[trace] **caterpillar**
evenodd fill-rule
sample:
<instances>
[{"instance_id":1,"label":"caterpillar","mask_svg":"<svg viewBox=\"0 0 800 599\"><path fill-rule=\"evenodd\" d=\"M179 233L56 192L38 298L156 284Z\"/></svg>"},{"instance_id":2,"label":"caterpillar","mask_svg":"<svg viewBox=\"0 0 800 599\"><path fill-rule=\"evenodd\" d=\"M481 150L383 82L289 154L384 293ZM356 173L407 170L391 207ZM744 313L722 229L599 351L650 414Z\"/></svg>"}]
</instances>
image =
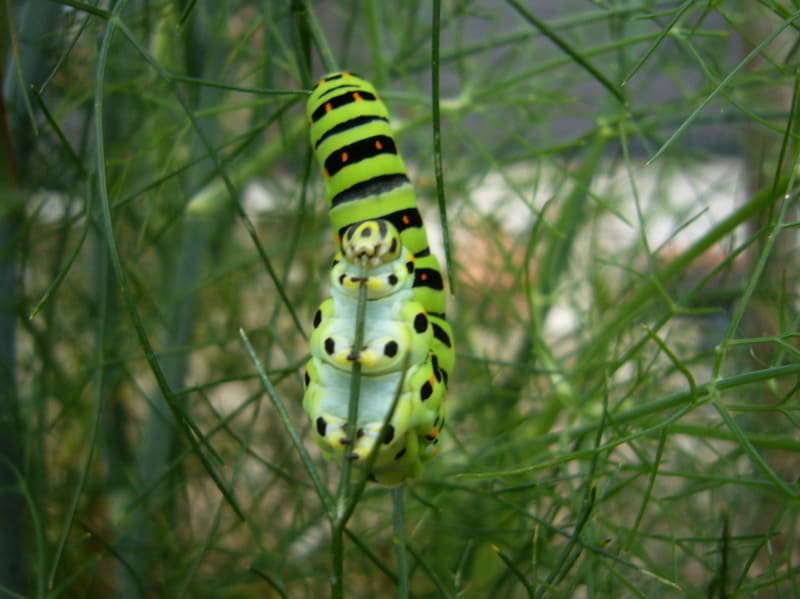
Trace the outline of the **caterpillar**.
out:
<instances>
[{"instance_id":1,"label":"caterpillar","mask_svg":"<svg viewBox=\"0 0 800 599\"><path fill-rule=\"evenodd\" d=\"M444 281L437 257L431 254L413 188L390 125L388 112L372 84L351 73L343 72L326 75L313 87L305 110L310 126L310 141L323 174L325 195L338 249L330 273L330 295L315 312L310 340L310 359L306 367L303 406L313 425L315 439L328 459L347 459L358 465L366 461L376 444L377 453L369 478L391 486L421 473L423 463L437 454L439 433L445 422L444 396L455 360L452 331L445 317ZM361 364L360 392L357 420L353 427L347 421L353 364ZM363 284L367 292L363 345L354 347L358 292ZM394 403L394 410L386 428L382 427Z\"/></svg>"}]
</instances>

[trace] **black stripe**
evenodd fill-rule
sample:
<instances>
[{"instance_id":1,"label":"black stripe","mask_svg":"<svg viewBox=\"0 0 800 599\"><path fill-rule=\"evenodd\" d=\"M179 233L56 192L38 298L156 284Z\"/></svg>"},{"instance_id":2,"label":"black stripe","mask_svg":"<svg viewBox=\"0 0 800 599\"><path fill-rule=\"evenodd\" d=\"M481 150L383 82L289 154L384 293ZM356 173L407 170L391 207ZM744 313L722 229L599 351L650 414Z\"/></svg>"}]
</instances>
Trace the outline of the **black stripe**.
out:
<instances>
[{"instance_id":1,"label":"black stripe","mask_svg":"<svg viewBox=\"0 0 800 599\"><path fill-rule=\"evenodd\" d=\"M321 103L313 112L311 116L311 122L314 123L324 116L327 112L335 110L337 108L355 101L357 93L359 100L370 101L376 101L377 99L375 95L365 90L359 88L354 91L348 91L337 96L328 99Z\"/></svg>"},{"instance_id":2,"label":"black stripe","mask_svg":"<svg viewBox=\"0 0 800 599\"><path fill-rule=\"evenodd\" d=\"M381 217L391 222L397 229L400 232L413 227L419 228L423 226L422 219L420 214L416 207L396 211Z\"/></svg>"},{"instance_id":3,"label":"black stripe","mask_svg":"<svg viewBox=\"0 0 800 599\"><path fill-rule=\"evenodd\" d=\"M385 239L387 235L388 229L388 227L385 220L380 219L380 220L376 221L378 222L379 231L379 235L381 239Z\"/></svg>"},{"instance_id":4,"label":"black stripe","mask_svg":"<svg viewBox=\"0 0 800 599\"><path fill-rule=\"evenodd\" d=\"M330 136L343 132L356 127L362 125L375 121L380 121L388 123L388 119L378 116L363 115L340 123L329 129L318 139L315 145L315 149L319 147L322 142Z\"/></svg>"},{"instance_id":5,"label":"black stripe","mask_svg":"<svg viewBox=\"0 0 800 599\"><path fill-rule=\"evenodd\" d=\"M376 195L390 191L395 188L410 183L408 177L403 173L390 174L380 175L357 183L335 195L331 201L331 209L343 203L372 195Z\"/></svg>"},{"instance_id":6,"label":"black stripe","mask_svg":"<svg viewBox=\"0 0 800 599\"><path fill-rule=\"evenodd\" d=\"M436 312L428 311L428 315L434 317L444 320L446 320L446 317L444 312Z\"/></svg>"},{"instance_id":7,"label":"black stripe","mask_svg":"<svg viewBox=\"0 0 800 599\"><path fill-rule=\"evenodd\" d=\"M344 90L359 90L363 88L359 85L354 83L344 83L330 87L321 93L317 97L318 102L327 97L336 94L340 94Z\"/></svg>"},{"instance_id":8,"label":"black stripe","mask_svg":"<svg viewBox=\"0 0 800 599\"><path fill-rule=\"evenodd\" d=\"M426 257L430 255L430 249L431 248L427 247L422 250L418 252L414 253L416 258L421 258Z\"/></svg>"},{"instance_id":9,"label":"black stripe","mask_svg":"<svg viewBox=\"0 0 800 599\"><path fill-rule=\"evenodd\" d=\"M440 272L437 269L424 268L415 270L415 279L412 287L427 287L436 290L443 290L444 288L443 280Z\"/></svg>"},{"instance_id":10,"label":"black stripe","mask_svg":"<svg viewBox=\"0 0 800 599\"><path fill-rule=\"evenodd\" d=\"M435 323L432 322L433 333L434 337L443 343L446 347L451 348L452 344L451 340L448 334L444 330L444 329Z\"/></svg>"},{"instance_id":11,"label":"black stripe","mask_svg":"<svg viewBox=\"0 0 800 599\"><path fill-rule=\"evenodd\" d=\"M316 82L312 88L312 91L319 87L325 83L339 79L343 77L345 73L341 72L339 73L330 74L325 76L321 79Z\"/></svg>"},{"instance_id":12,"label":"black stripe","mask_svg":"<svg viewBox=\"0 0 800 599\"><path fill-rule=\"evenodd\" d=\"M339 80L346 80L340 85L330 86L327 90L320 95L320 98L331 94L338 90L347 88L354 89L359 89L363 86L357 80L361 79L357 74L350 72L341 72L328 75L318 81L312 88L312 93L319 87L326 83ZM352 76L355 82L351 82L349 77Z\"/></svg>"},{"instance_id":13,"label":"black stripe","mask_svg":"<svg viewBox=\"0 0 800 599\"><path fill-rule=\"evenodd\" d=\"M351 77L358 79L361 78L356 73L349 71L344 71L342 72L330 74L324 77L318 84L318 85L323 82L328 82L333 81L339 79Z\"/></svg>"},{"instance_id":14,"label":"black stripe","mask_svg":"<svg viewBox=\"0 0 800 599\"><path fill-rule=\"evenodd\" d=\"M331 178L342 169L352 164L383 154L397 155L398 150L393 138L386 135L376 135L359 140L339 148L332 152L324 161L324 168L327 175Z\"/></svg>"}]
</instances>

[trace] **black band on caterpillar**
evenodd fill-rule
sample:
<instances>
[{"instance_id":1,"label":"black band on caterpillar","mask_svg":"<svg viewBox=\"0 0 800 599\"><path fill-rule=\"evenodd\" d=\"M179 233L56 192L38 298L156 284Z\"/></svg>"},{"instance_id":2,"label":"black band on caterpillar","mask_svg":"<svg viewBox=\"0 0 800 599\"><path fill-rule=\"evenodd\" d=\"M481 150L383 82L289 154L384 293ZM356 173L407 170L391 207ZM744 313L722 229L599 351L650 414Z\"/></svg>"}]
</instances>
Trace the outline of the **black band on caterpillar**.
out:
<instances>
[{"instance_id":1,"label":"black band on caterpillar","mask_svg":"<svg viewBox=\"0 0 800 599\"><path fill-rule=\"evenodd\" d=\"M315 424L316 439L326 455L361 463L378 443L378 455L369 478L392 485L421 472L421 463L437 453L439 432L444 422L444 396L454 361L452 331L445 319L444 281L437 258L430 253L427 237L408 175L390 126L388 112L371 84L349 73L333 73L321 79L313 89L307 104L311 143L325 177L325 193L340 249L331 267L331 298L322 303L315 317L311 340L311 359L307 365L304 408ZM355 362L361 364L361 397L354 438L348 436L349 379ZM364 344L354 347L356 300L361 285L367 288ZM386 433L380 428L392 405L399 387L400 396Z\"/></svg>"}]
</instances>

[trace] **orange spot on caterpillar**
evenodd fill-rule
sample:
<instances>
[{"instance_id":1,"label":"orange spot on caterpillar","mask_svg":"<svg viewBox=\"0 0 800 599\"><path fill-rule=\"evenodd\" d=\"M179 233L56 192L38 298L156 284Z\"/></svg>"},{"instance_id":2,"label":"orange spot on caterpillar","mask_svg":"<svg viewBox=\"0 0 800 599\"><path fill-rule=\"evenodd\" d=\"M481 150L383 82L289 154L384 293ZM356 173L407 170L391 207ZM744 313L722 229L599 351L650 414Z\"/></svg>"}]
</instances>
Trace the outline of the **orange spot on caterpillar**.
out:
<instances>
[{"instance_id":1,"label":"orange spot on caterpillar","mask_svg":"<svg viewBox=\"0 0 800 599\"><path fill-rule=\"evenodd\" d=\"M375 143L375 148L378 150L382 150L383 147L381 142L379 141L381 140L376 140Z\"/></svg>"},{"instance_id":2,"label":"orange spot on caterpillar","mask_svg":"<svg viewBox=\"0 0 800 599\"><path fill-rule=\"evenodd\" d=\"M329 102L328 101L325 105L325 110L326 112L330 112L333 108L331 103Z\"/></svg>"},{"instance_id":3,"label":"orange spot on caterpillar","mask_svg":"<svg viewBox=\"0 0 800 599\"><path fill-rule=\"evenodd\" d=\"M421 273L420 274L420 279L423 281L427 281L428 277L427 273L423 272Z\"/></svg>"},{"instance_id":4,"label":"orange spot on caterpillar","mask_svg":"<svg viewBox=\"0 0 800 599\"><path fill-rule=\"evenodd\" d=\"M340 156L341 161L344 163L348 161L349 157L347 152L342 152Z\"/></svg>"},{"instance_id":5,"label":"orange spot on caterpillar","mask_svg":"<svg viewBox=\"0 0 800 599\"><path fill-rule=\"evenodd\" d=\"M408 215L403 215L402 218L403 224L407 225L410 223L410 219Z\"/></svg>"},{"instance_id":6,"label":"orange spot on caterpillar","mask_svg":"<svg viewBox=\"0 0 800 599\"><path fill-rule=\"evenodd\" d=\"M363 99L359 93L359 92L353 92L352 96L354 101L359 101Z\"/></svg>"},{"instance_id":7,"label":"orange spot on caterpillar","mask_svg":"<svg viewBox=\"0 0 800 599\"><path fill-rule=\"evenodd\" d=\"M326 179L327 178L330 176L328 171L327 169L323 169L323 175Z\"/></svg>"}]
</instances>

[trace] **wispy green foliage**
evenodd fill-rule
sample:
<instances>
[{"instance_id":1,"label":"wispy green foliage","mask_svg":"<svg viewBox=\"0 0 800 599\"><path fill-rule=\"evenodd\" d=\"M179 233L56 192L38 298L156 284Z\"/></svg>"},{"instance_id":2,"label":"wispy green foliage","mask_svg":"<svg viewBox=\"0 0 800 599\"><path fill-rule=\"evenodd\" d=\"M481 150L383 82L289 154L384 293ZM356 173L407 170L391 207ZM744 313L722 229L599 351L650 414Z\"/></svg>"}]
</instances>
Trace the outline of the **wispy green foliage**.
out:
<instances>
[{"instance_id":1,"label":"wispy green foliage","mask_svg":"<svg viewBox=\"0 0 800 599\"><path fill-rule=\"evenodd\" d=\"M167 1L96 3L41 0L3 4L4 84L0 233L0 368L0 497L3 507L0 556L14 556L18 571L0 570L0 596L179 597L461 596L544 597L800 595L796 455L800 452L798 270L798 8L776 1L455 2ZM302 107L312 80L335 68L350 68L375 82L391 111L430 232L447 231L435 251L445 256L455 292L448 308L458 352L440 453L419 479L398 492L370 484L320 457L301 406L309 318L322 296L333 247L318 175L312 167Z\"/></svg>"}]
</instances>

